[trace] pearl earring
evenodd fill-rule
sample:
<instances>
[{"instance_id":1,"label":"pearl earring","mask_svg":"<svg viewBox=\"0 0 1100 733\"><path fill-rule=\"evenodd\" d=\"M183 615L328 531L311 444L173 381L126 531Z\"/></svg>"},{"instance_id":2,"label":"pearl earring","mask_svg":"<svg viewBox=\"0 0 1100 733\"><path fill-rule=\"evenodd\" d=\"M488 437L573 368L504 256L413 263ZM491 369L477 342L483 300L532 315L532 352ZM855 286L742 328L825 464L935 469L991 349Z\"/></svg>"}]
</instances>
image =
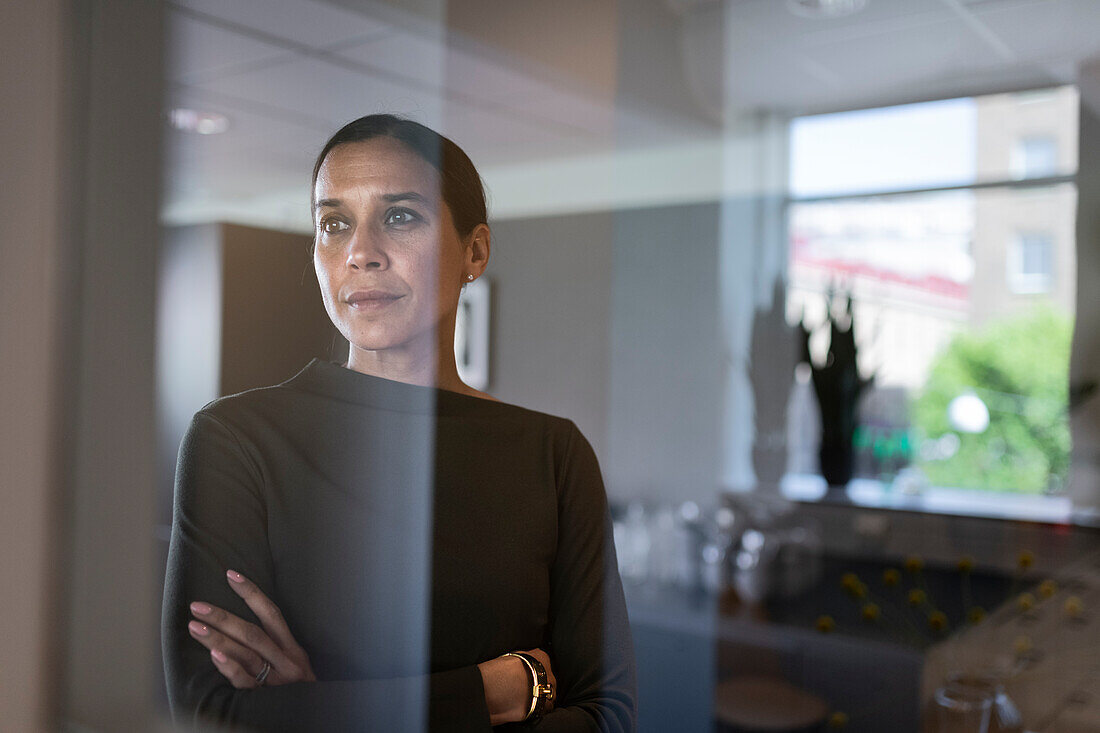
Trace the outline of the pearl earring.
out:
<instances>
[{"instance_id":1,"label":"pearl earring","mask_svg":"<svg viewBox=\"0 0 1100 733\"><path fill-rule=\"evenodd\" d=\"M471 281L474 279L474 275L472 274L467 274L467 280Z\"/></svg>"}]
</instances>

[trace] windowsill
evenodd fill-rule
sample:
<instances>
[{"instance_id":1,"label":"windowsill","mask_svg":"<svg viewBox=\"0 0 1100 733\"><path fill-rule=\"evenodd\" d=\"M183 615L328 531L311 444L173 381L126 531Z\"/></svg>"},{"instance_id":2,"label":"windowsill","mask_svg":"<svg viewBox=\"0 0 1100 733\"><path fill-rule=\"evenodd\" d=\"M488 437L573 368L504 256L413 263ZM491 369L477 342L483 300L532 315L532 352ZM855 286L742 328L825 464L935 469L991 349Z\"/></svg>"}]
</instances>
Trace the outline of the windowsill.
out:
<instances>
[{"instance_id":1,"label":"windowsill","mask_svg":"<svg viewBox=\"0 0 1100 733\"><path fill-rule=\"evenodd\" d=\"M797 502L831 504L947 515L1013 520L1065 525L1071 524L1089 527L1100 527L1100 516L1093 512L1075 510L1070 497L1060 496L1033 495L939 487L928 487L917 493L908 493L892 489L891 485L870 479L853 479L845 489L829 491L824 479L817 475L788 474L781 480L780 491L785 498Z\"/></svg>"}]
</instances>

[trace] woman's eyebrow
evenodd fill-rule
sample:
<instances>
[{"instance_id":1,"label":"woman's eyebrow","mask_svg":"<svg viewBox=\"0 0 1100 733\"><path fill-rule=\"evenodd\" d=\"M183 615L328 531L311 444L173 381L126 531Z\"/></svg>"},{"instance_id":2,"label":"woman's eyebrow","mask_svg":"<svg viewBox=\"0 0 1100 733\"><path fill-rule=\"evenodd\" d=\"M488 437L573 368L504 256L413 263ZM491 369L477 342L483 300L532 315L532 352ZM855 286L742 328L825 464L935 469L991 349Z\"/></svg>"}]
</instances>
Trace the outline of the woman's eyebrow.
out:
<instances>
[{"instance_id":1,"label":"woman's eyebrow","mask_svg":"<svg viewBox=\"0 0 1100 733\"><path fill-rule=\"evenodd\" d=\"M432 205L429 199L421 194L414 191L408 191L399 193L385 194L380 197L385 201L391 203L402 201L414 201L429 207Z\"/></svg>"},{"instance_id":2,"label":"woman's eyebrow","mask_svg":"<svg viewBox=\"0 0 1100 733\"><path fill-rule=\"evenodd\" d=\"M400 201L412 201L420 203L428 207L432 207L432 203L428 198L417 192L413 191L406 191L397 193L387 194L383 194L380 198L388 203L392 203ZM312 207L316 210L324 207L337 208L343 204L342 199L327 198L316 201Z\"/></svg>"}]
</instances>

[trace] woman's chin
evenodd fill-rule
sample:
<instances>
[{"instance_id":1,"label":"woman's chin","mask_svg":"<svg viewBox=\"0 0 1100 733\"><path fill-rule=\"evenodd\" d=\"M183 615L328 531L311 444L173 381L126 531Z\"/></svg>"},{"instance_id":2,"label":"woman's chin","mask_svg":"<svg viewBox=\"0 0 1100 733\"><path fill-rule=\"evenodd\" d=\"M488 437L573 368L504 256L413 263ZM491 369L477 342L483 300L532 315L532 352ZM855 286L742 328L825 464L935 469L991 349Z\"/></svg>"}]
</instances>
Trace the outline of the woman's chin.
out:
<instances>
[{"instance_id":1,"label":"woman's chin","mask_svg":"<svg viewBox=\"0 0 1100 733\"><path fill-rule=\"evenodd\" d=\"M434 348L441 331L441 321L429 322L415 321L411 322L390 318L387 323L380 320L370 323L345 323L343 328L339 329L342 334L355 349L366 352L380 352L390 350L395 352L418 351Z\"/></svg>"},{"instance_id":2,"label":"woman's chin","mask_svg":"<svg viewBox=\"0 0 1100 733\"><path fill-rule=\"evenodd\" d=\"M358 351L374 353L389 351L397 352L411 348L418 343L431 343L430 339L417 338L416 334L384 332L385 333L363 333L353 334L349 337L345 335L351 345Z\"/></svg>"},{"instance_id":3,"label":"woman's chin","mask_svg":"<svg viewBox=\"0 0 1100 733\"><path fill-rule=\"evenodd\" d=\"M394 349L402 345L399 340L371 338L373 339L363 339L349 340L354 350L371 353L381 352Z\"/></svg>"}]
</instances>

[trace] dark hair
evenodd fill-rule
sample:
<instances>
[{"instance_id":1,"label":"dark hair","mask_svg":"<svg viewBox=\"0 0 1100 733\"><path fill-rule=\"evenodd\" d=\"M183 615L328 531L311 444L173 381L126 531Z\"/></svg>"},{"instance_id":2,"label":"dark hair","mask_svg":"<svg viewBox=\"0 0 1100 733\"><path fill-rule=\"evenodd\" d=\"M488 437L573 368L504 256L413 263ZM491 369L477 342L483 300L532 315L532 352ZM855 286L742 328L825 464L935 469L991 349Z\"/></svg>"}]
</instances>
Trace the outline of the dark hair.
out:
<instances>
[{"instance_id":1,"label":"dark hair","mask_svg":"<svg viewBox=\"0 0 1100 733\"><path fill-rule=\"evenodd\" d=\"M388 137L403 143L440 173L441 197L450 210L455 226L460 236L466 236L478 225L487 222L487 211L482 180L470 159L454 142L420 123L390 114L374 114L359 118L345 125L330 138L320 152L314 166L310 191L312 197L320 169L328 153L341 144L367 141L379 137Z\"/></svg>"}]
</instances>

